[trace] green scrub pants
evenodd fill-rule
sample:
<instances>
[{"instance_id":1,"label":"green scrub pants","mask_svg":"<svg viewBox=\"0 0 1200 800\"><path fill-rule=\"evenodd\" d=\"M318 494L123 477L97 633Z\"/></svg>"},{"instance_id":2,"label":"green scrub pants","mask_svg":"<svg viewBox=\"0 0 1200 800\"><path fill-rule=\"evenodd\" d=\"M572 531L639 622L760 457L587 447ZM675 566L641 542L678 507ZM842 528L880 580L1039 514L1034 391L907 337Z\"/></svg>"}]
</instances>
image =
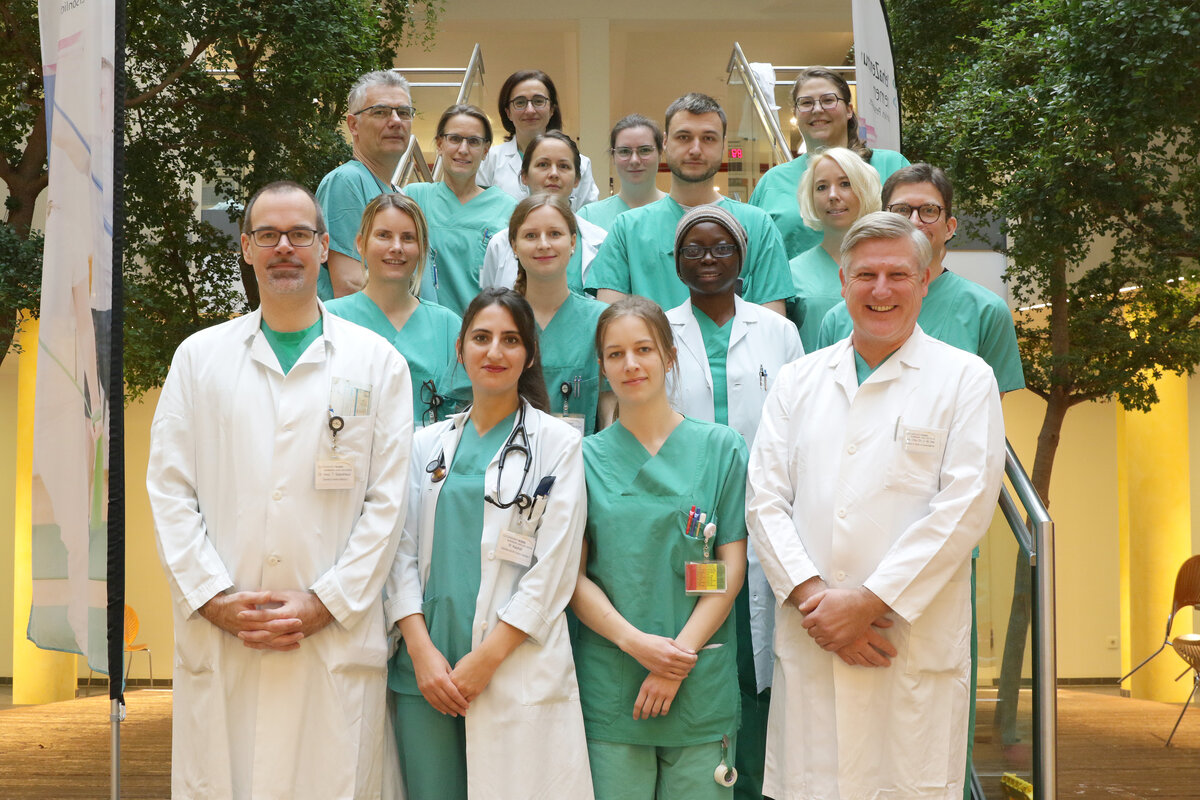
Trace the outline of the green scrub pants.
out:
<instances>
[{"instance_id":1,"label":"green scrub pants","mask_svg":"<svg viewBox=\"0 0 1200 800\"><path fill-rule=\"evenodd\" d=\"M587 743L595 795L598 800L732 800L734 789L716 784L713 772L721 762L722 750L721 743L717 742L681 747L661 747L607 742L589 739ZM732 739L726 764L733 767L735 745Z\"/></svg>"},{"instance_id":2,"label":"green scrub pants","mask_svg":"<svg viewBox=\"0 0 1200 800\"><path fill-rule=\"evenodd\" d=\"M396 706L395 729L402 778L405 786L407 800L467 800L467 769L465 753L465 718L444 715L437 711L420 695L393 694Z\"/></svg>"}]
</instances>

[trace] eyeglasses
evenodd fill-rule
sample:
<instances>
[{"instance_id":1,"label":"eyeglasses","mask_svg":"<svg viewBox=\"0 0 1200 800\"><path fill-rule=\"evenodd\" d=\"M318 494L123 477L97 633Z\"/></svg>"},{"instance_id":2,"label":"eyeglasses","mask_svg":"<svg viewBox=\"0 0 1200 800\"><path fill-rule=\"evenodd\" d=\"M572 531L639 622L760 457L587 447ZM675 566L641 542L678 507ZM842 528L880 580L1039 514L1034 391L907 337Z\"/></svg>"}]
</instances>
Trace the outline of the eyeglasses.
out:
<instances>
[{"instance_id":1,"label":"eyeglasses","mask_svg":"<svg viewBox=\"0 0 1200 800\"><path fill-rule=\"evenodd\" d=\"M737 252L737 248L734 244L726 243L722 243L709 247L693 244L684 245L679 250L679 254L682 258L690 260L695 260L703 258L706 253L710 253L714 258L726 258L732 256Z\"/></svg>"},{"instance_id":2,"label":"eyeglasses","mask_svg":"<svg viewBox=\"0 0 1200 800\"><path fill-rule=\"evenodd\" d=\"M409 121L413 119L415 114L415 109L412 105L393 106L382 104L367 107L356 112L351 112L354 116L365 114L371 118L377 120L389 120L393 113L398 116L401 121Z\"/></svg>"},{"instance_id":3,"label":"eyeglasses","mask_svg":"<svg viewBox=\"0 0 1200 800\"><path fill-rule=\"evenodd\" d=\"M421 399L426 408L422 416L422 422L426 425L439 422L439 410L445 398L437 393L435 384L433 379L425 380L421 385Z\"/></svg>"},{"instance_id":4,"label":"eyeglasses","mask_svg":"<svg viewBox=\"0 0 1200 800\"><path fill-rule=\"evenodd\" d=\"M452 133L443 134L439 137L456 149L465 141L470 149L475 150L479 149L487 142L484 138L476 136L469 136L465 137L459 134Z\"/></svg>"},{"instance_id":5,"label":"eyeglasses","mask_svg":"<svg viewBox=\"0 0 1200 800\"><path fill-rule=\"evenodd\" d=\"M658 153L658 149L654 146L648 145L644 145L636 148L626 147L620 147L612 148L610 151L615 158L622 160L629 160L635 152L643 160L648 159Z\"/></svg>"},{"instance_id":6,"label":"eyeglasses","mask_svg":"<svg viewBox=\"0 0 1200 800\"><path fill-rule=\"evenodd\" d=\"M249 235L256 245L262 247L273 247L278 245L282 237L286 236L290 244L294 247L307 247L313 244L318 232L308 228L296 228L286 231L280 231L273 229L260 229L252 230Z\"/></svg>"},{"instance_id":7,"label":"eyeglasses","mask_svg":"<svg viewBox=\"0 0 1200 800\"><path fill-rule=\"evenodd\" d=\"M550 99L543 95L536 95L528 99L522 96L513 98L509 101L508 106L513 109L519 111L523 110L530 105L539 110L544 109L550 103Z\"/></svg>"},{"instance_id":8,"label":"eyeglasses","mask_svg":"<svg viewBox=\"0 0 1200 800\"><path fill-rule=\"evenodd\" d=\"M923 204L917 207L904 203L896 203L886 207L887 211L898 214L910 219L914 210L916 210L919 220L927 224L931 224L937 222L940 218L944 209L940 205L932 203Z\"/></svg>"},{"instance_id":9,"label":"eyeglasses","mask_svg":"<svg viewBox=\"0 0 1200 800\"><path fill-rule=\"evenodd\" d=\"M817 98L807 97L800 97L796 99L794 106L796 111L803 114L812 113L818 103L823 110L831 110L835 108L839 102L845 102L844 99L835 93L826 93Z\"/></svg>"}]
</instances>

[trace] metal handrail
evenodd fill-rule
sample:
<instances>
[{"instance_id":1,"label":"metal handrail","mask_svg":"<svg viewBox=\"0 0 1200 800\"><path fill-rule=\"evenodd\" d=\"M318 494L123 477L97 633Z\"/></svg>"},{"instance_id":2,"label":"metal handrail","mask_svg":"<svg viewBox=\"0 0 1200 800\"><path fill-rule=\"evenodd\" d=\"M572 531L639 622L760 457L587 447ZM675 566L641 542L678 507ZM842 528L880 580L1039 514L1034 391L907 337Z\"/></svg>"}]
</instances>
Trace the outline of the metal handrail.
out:
<instances>
[{"instance_id":1,"label":"metal handrail","mask_svg":"<svg viewBox=\"0 0 1200 800\"><path fill-rule=\"evenodd\" d=\"M777 163L784 163L792 160L794 156L780 126L778 116L772 108L773 98L767 97L755 77L739 43L735 42L727 68L730 84L735 83L735 75L747 88L755 111L767 133Z\"/></svg>"},{"instance_id":2,"label":"metal handrail","mask_svg":"<svg viewBox=\"0 0 1200 800\"><path fill-rule=\"evenodd\" d=\"M1056 644L1054 525L1045 506L1010 443L1006 443L1006 474L1029 521L1027 526L1006 490L1002 491L1000 504L1019 543L1029 552L1034 588L1033 640L1034 684L1034 725L1035 737L1033 779L1035 797L1052 798L1056 796L1057 673ZM1015 517L1005 505L1006 500L1012 507Z\"/></svg>"},{"instance_id":3,"label":"metal handrail","mask_svg":"<svg viewBox=\"0 0 1200 800\"><path fill-rule=\"evenodd\" d=\"M408 145L392 175L391 184L397 187L402 187L410 182L414 171L423 182L433 182L434 178L429 168L419 144L416 136L410 136Z\"/></svg>"},{"instance_id":4,"label":"metal handrail","mask_svg":"<svg viewBox=\"0 0 1200 800\"><path fill-rule=\"evenodd\" d=\"M459 92L455 104L463 104L469 99L474 77L477 71L481 85L484 72L484 68L480 46L477 42L474 46L466 67L463 71L463 79L459 87ZM433 165L432 176L432 181L440 181L442 176L442 158L439 152Z\"/></svg>"}]
</instances>

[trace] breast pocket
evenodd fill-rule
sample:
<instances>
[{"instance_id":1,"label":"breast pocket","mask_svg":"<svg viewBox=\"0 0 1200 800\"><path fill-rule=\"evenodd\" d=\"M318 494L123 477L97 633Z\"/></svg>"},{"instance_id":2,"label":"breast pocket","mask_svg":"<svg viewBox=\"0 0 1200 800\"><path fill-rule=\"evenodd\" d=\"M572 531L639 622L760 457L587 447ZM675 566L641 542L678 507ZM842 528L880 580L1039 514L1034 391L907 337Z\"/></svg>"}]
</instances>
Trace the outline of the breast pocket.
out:
<instances>
[{"instance_id":1,"label":"breast pocket","mask_svg":"<svg viewBox=\"0 0 1200 800\"><path fill-rule=\"evenodd\" d=\"M343 426L336 436L329 440L322 457L350 462L353 466L355 483L362 484L366 481L370 454L374 422L374 415L366 416L348 416L343 418Z\"/></svg>"},{"instance_id":2,"label":"breast pocket","mask_svg":"<svg viewBox=\"0 0 1200 800\"><path fill-rule=\"evenodd\" d=\"M930 496L940 489L940 472L946 444L947 429L910 426L902 423L897 426L896 434L885 477L885 487L891 490L923 496Z\"/></svg>"}]
</instances>

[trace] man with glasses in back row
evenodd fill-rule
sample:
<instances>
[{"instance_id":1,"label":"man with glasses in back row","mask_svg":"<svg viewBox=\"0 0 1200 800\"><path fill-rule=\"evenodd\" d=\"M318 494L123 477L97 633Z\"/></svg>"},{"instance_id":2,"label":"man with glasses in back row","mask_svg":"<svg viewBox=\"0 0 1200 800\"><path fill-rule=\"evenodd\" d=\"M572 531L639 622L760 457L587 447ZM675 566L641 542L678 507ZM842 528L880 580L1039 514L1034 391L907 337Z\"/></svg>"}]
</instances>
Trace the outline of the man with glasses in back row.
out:
<instances>
[{"instance_id":1,"label":"man with glasses in back row","mask_svg":"<svg viewBox=\"0 0 1200 800\"><path fill-rule=\"evenodd\" d=\"M387 636L381 595L403 524L412 433L410 373L395 347L375 333L324 311L316 296L317 274L328 247L328 234L312 193L298 184L279 181L257 192L247 206L240 246L261 287L261 305L256 311L198 332L184 341L175 354L152 424L147 483L160 555L171 591L176 645L171 796L178 798L283 799L379 798L385 778L385 716Z\"/></svg>"},{"instance_id":2,"label":"man with glasses in back row","mask_svg":"<svg viewBox=\"0 0 1200 800\"><path fill-rule=\"evenodd\" d=\"M363 74L349 91L346 121L352 140L353 158L324 175L315 194L329 227L330 247L327 269L321 269L318 295L323 301L357 292L365 286L365 271L355 245L355 238L366 204L381 193L401 191L390 180L408 146L414 113L409 82L398 71L382 70Z\"/></svg>"}]
</instances>

